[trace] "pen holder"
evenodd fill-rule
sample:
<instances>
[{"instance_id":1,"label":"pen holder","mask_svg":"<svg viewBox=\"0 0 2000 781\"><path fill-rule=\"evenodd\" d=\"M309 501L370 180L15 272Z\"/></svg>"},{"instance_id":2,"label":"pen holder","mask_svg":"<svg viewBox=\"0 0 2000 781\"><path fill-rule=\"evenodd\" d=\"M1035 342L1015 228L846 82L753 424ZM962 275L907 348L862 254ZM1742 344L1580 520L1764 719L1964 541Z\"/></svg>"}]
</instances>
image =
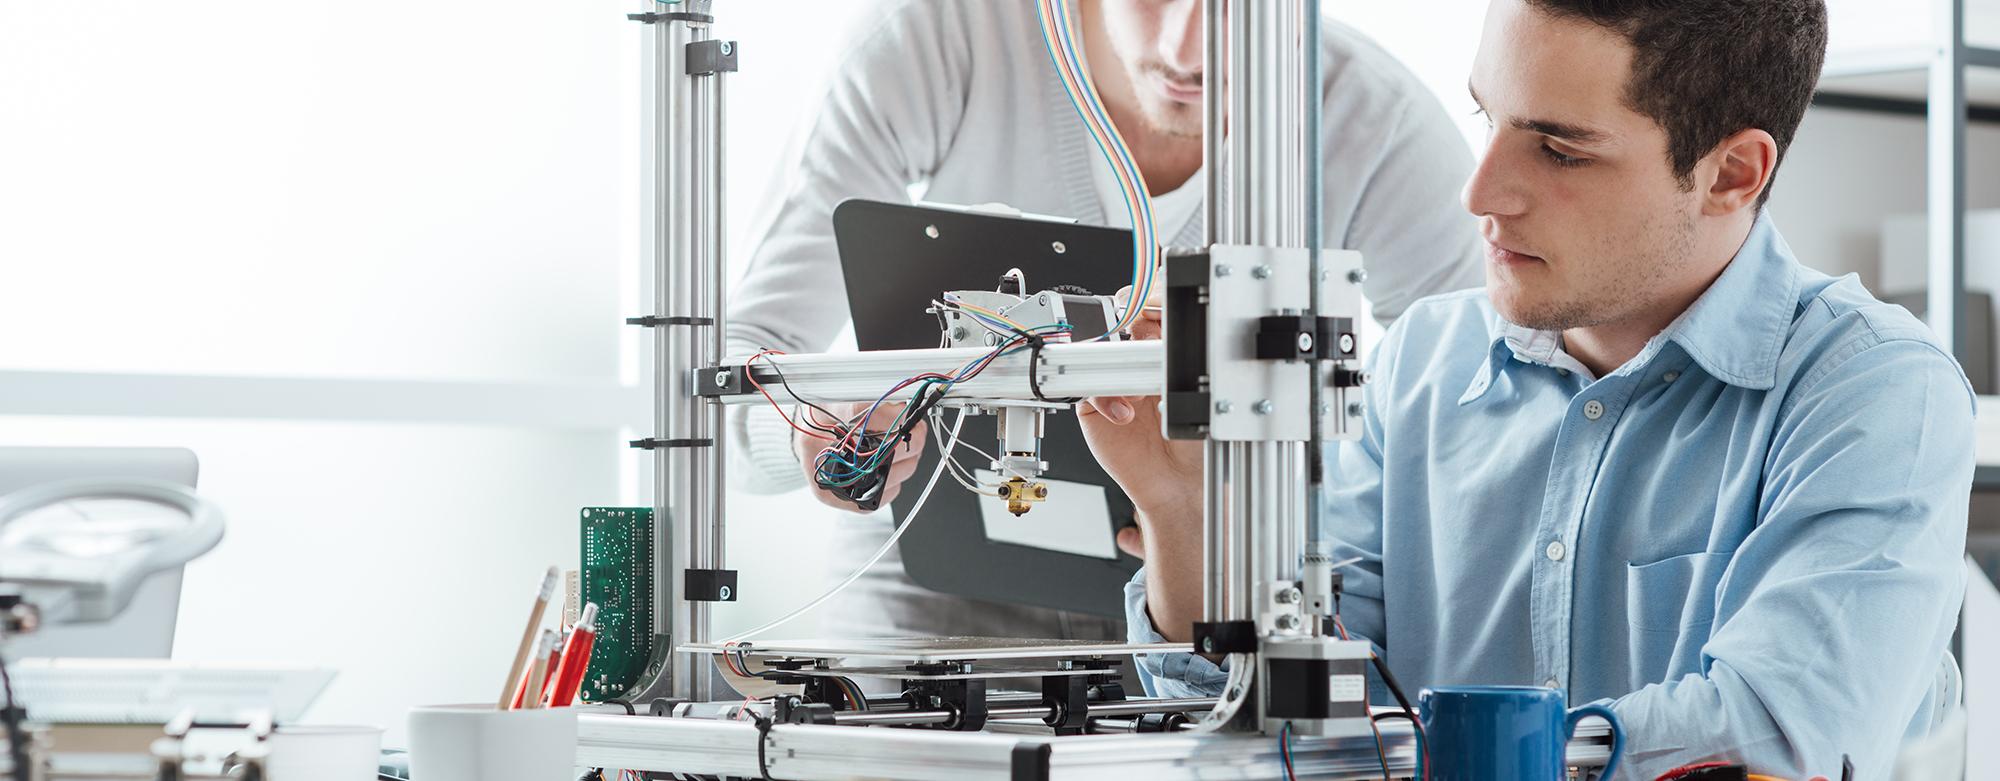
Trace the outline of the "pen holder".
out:
<instances>
[{"instance_id":1,"label":"pen holder","mask_svg":"<svg viewBox=\"0 0 2000 781\"><path fill-rule=\"evenodd\" d=\"M577 737L576 710L570 707L497 711L491 704L419 706L411 710L408 719L411 777L425 781L542 781L574 777Z\"/></svg>"}]
</instances>

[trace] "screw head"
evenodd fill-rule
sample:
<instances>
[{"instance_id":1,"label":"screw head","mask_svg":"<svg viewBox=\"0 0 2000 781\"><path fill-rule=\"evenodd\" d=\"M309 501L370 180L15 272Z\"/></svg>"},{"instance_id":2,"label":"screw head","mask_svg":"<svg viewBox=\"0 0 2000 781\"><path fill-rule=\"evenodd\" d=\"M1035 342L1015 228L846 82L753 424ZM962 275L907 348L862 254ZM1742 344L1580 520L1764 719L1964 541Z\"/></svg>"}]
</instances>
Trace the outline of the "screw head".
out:
<instances>
[{"instance_id":1,"label":"screw head","mask_svg":"<svg viewBox=\"0 0 2000 781\"><path fill-rule=\"evenodd\" d=\"M1348 281L1353 284L1361 284L1365 282L1367 278L1367 272L1363 269L1352 269L1347 275Z\"/></svg>"},{"instance_id":2,"label":"screw head","mask_svg":"<svg viewBox=\"0 0 2000 781\"><path fill-rule=\"evenodd\" d=\"M1289 631L1298 628L1299 624L1299 620L1297 616L1292 614L1285 614L1278 617L1277 625L1280 629Z\"/></svg>"},{"instance_id":3,"label":"screw head","mask_svg":"<svg viewBox=\"0 0 2000 781\"><path fill-rule=\"evenodd\" d=\"M733 53L733 42L727 41L722 41L719 46L721 54L726 55Z\"/></svg>"},{"instance_id":4,"label":"screw head","mask_svg":"<svg viewBox=\"0 0 2000 781\"><path fill-rule=\"evenodd\" d=\"M727 585L720 587L719 594L721 600L726 601L731 599L734 591Z\"/></svg>"},{"instance_id":5,"label":"screw head","mask_svg":"<svg viewBox=\"0 0 2000 781\"><path fill-rule=\"evenodd\" d=\"M1347 333L1342 333L1338 338L1337 345L1343 354L1354 352L1356 345L1355 337L1351 334Z\"/></svg>"},{"instance_id":6,"label":"screw head","mask_svg":"<svg viewBox=\"0 0 2000 781\"><path fill-rule=\"evenodd\" d=\"M1268 279L1272 273L1272 269L1267 265L1258 265L1252 269L1252 276L1257 279Z\"/></svg>"},{"instance_id":7,"label":"screw head","mask_svg":"<svg viewBox=\"0 0 2000 781\"><path fill-rule=\"evenodd\" d=\"M964 327L954 327L949 334L954 341L966 339L968 332Z\"/></svg>"},{"instance_id":8,"label":"screw head","mask_svg":"<svg viewBox=\"0 0 2000 781\"><path fill-rule=\"evenodd\" d=\"M1352 402L1347 405L1347 413L1349 417L1360 417L1363 412L1363 405L1359 402Z\"/></svg>"},{"instance_id":9,"label":"screw head","mask_svg":"<svg viewBox=\"0 0 2000 781\"><path fill-rule=\"evenodd\" d=\"M1227 414L1233 410L1233 404L1228 400L1219 400L1214 404L1216 413Z\"/></svg>"},{"instance_id":10,"label":"screw head","mask_svg":"<svg viewBox=\"0 0 2000 781\"><path fill-rule=\"evenodd\" d=\"M1230 276L1234 269L1228 264L1217 264L1214 268L1214 274L1217 278Z\"/></svg>"},{"instance_id":11,"label":"screw head","mask_svg":"<svg viewBox=\"0 0 2000 781\"><path fill-rule=\"evenodd\" d=\"M1052 250L1058 254L1062 254L1066 252L1066 246L1064 242L1056 241L1052 243Z\"/></svg>"},{"instance_id":12,"label":"screw head","mask_svg":"<svg viewBox=\"0 0 2000 781\"><path fill-rule=\"evenodd\" d=\"M713 377L713 383L716 387L721 388L727 387L729 383L729 373L724 371L716 371Z\"/></svg>"},{"instance_id":13,"label":"screw head","mask_svg":"<svg viewBox=\"0 0 2000 781\"><path fill-rule=\"evenodd\" d=\"M1216 646L1215 638L1209 637L1203 639L1201 646L1203 651L1209 653L1214 653Z\"/></svg>"},{"instance_id":14,"label":"screw head","mask_svg":"<svg viewBox=\"0 0 2000 781\"><path fill-rule=\"evenodd\" d=\"M1318 411L1321 416L1329 415L1332 410L1332 404L1327 402L1322 402Z\"/></svg>"},{"instance_id":15,"label":"screw head","mask_svg":"<svg viewBox=\"0 0 2000 781\"><path fill-rule=\"evenodd\" d=\"M1257 401L1252 410L1259 415L1269 415L1274 409L1274 405L1269 399Z\"/></svg>"},{"instance_id":16,"label":"screw head","mask_svg":"<svg viewBox=\"0 0 2000 781\"><path fill-rule=\"evenodd\" d=\"M1297 351L1303 354L1309 354L1314 350L1315 340L1312 333L1308 332L1300 332L1297 336Z\"/></svg>"},{"instance_id":17,"label":"screw head","mask_svg":"<svg viewBox=\"0 0 2000 781\"><path fill-rule=\"evenodd\" d=\"M1300 589L1296 588L1290 588L1279 592L1275 595L1278 602L1282 604L1293 604L1300 600L1302 595Z\"/></svg>"},{"instance_id":18,"label":"screw head","mask_svg":"<svg viewBox=\"0 0 2000 781\"><path fill-rule=\"evenodd\" d=\"M938 238L940 235L938 228L934 225L927 225L924 232L927 237L934 239Z\"/></svg>"}]
</instances>

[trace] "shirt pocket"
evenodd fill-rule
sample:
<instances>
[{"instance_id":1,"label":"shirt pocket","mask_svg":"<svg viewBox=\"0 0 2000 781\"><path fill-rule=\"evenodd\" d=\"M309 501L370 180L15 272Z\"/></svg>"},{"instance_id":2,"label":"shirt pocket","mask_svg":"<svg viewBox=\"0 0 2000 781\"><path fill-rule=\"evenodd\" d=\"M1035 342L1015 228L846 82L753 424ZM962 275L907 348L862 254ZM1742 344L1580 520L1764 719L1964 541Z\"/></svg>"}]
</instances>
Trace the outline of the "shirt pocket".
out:
<instances>
[{"instance_id":1,"label":"shirt pocket","mask_svg":"<svg viewBox=\"0 0 2000 781\"><path fill-rule=\"evenodd\" d=\"M1730 554L1696 553L1640 565L1628 565L1626 586L1628 682L1633 688L1674 679L1699 670L1702 648L1712 631L1715 588L1730 559Z\"/></svg>"},{"instance_id":2,"label":"shirt pocket","mask_svg":"<svg viewBox=\"0 0 2000 781\"><path fill-rule=\"evenodd\" d=\"M1731 557L1728 553L1703 552L1678 556L1646 564L1628 564L1626 576L1626 607L1628 621L1633 629L1645 631L1673 631L1705 627L1713 623L1715 589Z\"/></svg>"}]
</instances>

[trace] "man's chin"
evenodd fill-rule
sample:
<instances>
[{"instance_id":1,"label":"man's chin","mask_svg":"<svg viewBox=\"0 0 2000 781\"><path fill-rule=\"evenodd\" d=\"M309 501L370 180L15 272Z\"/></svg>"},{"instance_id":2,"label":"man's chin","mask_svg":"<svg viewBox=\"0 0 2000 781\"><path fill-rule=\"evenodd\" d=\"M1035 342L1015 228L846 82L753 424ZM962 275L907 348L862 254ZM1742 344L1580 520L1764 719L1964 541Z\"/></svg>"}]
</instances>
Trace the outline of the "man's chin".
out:
<instances>
[{"instance_id":1,"label":"man's chin","mask_svg":"<svg viewBox=\"0 0 2000 781\"><path fill-rule=\"evenodd\" d=\"M1200 138L1203 133L1203 120L1200 104L1186 104L1165 99L1157 99L1144 103L1142 112L1150 128L1156 132L1169 136L1184 138Z\"/></svg>"}]
</instances>

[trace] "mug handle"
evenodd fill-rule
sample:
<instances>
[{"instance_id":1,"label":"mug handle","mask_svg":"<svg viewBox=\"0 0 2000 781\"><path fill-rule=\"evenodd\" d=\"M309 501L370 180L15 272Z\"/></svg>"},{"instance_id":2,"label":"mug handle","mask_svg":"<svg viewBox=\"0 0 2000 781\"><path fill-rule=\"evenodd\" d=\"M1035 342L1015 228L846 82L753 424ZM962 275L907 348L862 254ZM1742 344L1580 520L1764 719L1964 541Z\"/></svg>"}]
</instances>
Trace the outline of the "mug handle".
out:
<instances>
[{"instance_id":1,"label":"mug handle","mask_svg":"<svg viewBox=\"0 0 2000 781\"><path fill-rule=\"evenodd\" d=\"M1582 717L1595 715L1604 719L1610 727L1612 739L1610 754L1599 778L1610 779L1617 768L1622 751L1624 736L1622 724L1615 714L1606 706L1598 704L1587 704L1571 710L1566 717L1566 741L1574 738L1576 729Z\"/></svg>"}]
</instances>

